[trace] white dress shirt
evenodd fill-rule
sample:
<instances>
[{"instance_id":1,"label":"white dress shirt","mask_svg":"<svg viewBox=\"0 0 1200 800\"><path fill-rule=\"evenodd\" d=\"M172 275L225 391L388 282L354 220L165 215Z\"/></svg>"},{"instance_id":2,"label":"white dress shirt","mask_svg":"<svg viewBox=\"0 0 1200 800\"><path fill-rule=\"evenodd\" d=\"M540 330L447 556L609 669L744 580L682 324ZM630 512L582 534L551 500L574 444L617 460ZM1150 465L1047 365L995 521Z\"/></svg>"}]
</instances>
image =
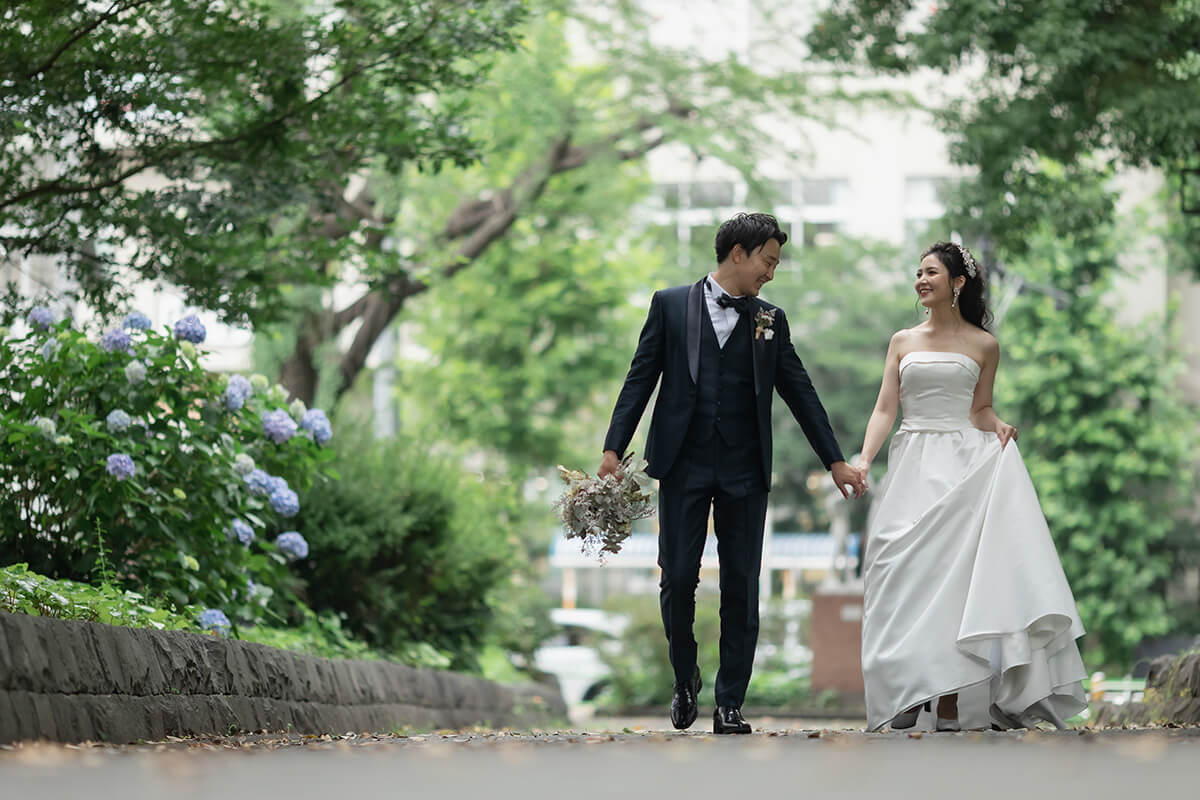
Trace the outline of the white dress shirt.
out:
<instances>
[{"instance_id":1,"label":"white dress shirt","mask_svg":"<svg viewBox=\"0 0 1200 800\"><path fill-rule=\"evenodd\" d=\"M723 289L711 273L705 280L705 297L710 318L720 346L722 350L738 322L739 314L733 307L723 307L719 305L718 298L723 295L733 296Z\"/></svg>"}]
</instances>

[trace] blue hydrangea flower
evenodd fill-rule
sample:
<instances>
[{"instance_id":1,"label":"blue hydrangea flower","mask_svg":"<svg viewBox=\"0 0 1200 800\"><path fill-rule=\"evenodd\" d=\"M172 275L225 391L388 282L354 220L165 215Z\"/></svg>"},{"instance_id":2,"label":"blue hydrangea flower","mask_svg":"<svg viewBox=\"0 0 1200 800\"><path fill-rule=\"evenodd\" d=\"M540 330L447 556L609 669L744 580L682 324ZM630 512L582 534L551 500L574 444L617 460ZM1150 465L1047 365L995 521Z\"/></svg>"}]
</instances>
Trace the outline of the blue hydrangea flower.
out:
<instances>
[{"instance_id":1,"label":"blue hydrangea flower","mask_svg":"<svg viewBox=\"0 0 1200 800\"><path fill-rule=\"evenodd\" d=\"M310 432L315 440L322 445L328 442L332 436L332 430L330 422L324 411L314 408L305 413L300 423L300 428Z\"/></svg>"},{"instance_id":2,"label":"blue hydrangea flower","mask_svg":"<svg viewBox=\"0 0 1200 800\"><path fill-rule=\"evenodd\" d=\"M286 490L291 488L285 478L279 476L268 476L268 485L270 493L280 490Z\"/></svg>"},{"instance_id":3,"label":"blue hydrangea flower","mask_svg":"<svg viewBox=\"0 0 1200 800\"><path fill-rule=\"evenodd\" d=\"M115 453L107 457L106 468L107 472L119 480L123 480L132 477L135 471L135 466L133 460L129 455L122 453Z\"/></svg>"},{"instance_id":4,"label":"blue hydrangea flower","mask_svg":"<svg viewBox=\"0 0 1200 800\"><path fill-rule=\"evenodd\" d=\"M103 349L109 352L122 351L127 353L131 351L132 345L132 341L128 333L120 329L112 329L105 333L102 338L100 344Z\"/></svg>"},{"instance_id":5,"label":"blue hydrangea flower","mask_svg":"<svg viewBox=\"0 0 1200 800\"><path fill-rule=\"evenodd\" d=\"M268 412L262 416L262 427L264 435L277 444L282 444L288 441L297 431L297 424L287 412L281 409L277 409Z\"/></svg>"},{"instance_id":6,"label":"blue hydrangea flower","mask_svg":"<svg viewBox=\"0 0 1200 800\"><path fill-rule=\"evenodd\" d=\"M108 414L106 418L106 424L107 428L110 433L121 433L128 429L132 421L131 415L120 409L115 409Z\"/></svg>"},{"instance_id":7,"label":"blue hydrangea flower","mask_svg":"<svg viewBox=\"0 0 1200 800\"><path fill-rule=\"evenodd\" d=\"M299 503L297 494L290 489L282 488L277 488L272 491L269 496L269 501L272 507L276 512L285 517L293 517L299 510Z\"/></svg>"},{"instance_id":8,"label":"blue hydrangea flower","mask_svg":"<svg viewBox=\"0 0 1200 800\"><path fill-rule=\"evenodd\" d=\"M233 411L241 409L244 405L246 400L252 393L252 388L248 379L241 375L237 374L231 376L224 394L224 402L226 409Z\"/></svg>"},{"instance_id":9,"label":"blue hydrangea flower","mask_svg":"<svg viewBox=\"0 0 1200 800\"><path fill-rule=\"evenodd\" d=\"M123 321L122 327L129 330L147 330L152 327L152 322L147 316L137 311L127 314Z\"/></svg>"},{"instance_id":10,"label":"blue hydrangea flower","mask_svg":"<svg viewBox=\"0 0 1200 800\"><path fill-rule=\"evenodd\" d=\"M30 328L45 330L49 329L56 321L54 312L48 307L44 306L37 306L30 311L27 317L26 321Z\"/></svg>"},{"instance_id":11,"label":"blue hydrangea flower","mask_svg":"<svg viewBox=\"0 0 1200 800\"><path fill-rule=\"evenodd\" d=\"M309 547L302 535L295 531L289 531L280 534L275 541L276 548L291 561L295 561L307 557L309 551Z\"/></svg>"},{"instance_id":12,"label":"blue hydrangea flower","mask_svg":"<svg viewBox=\"0 0 1200 800\"><path fill-rule=\"evenodd\" d=\"M256 466L253 458L245 453L240 453L235 456L233 468L236 473L245 477L249 475L255 470Z\"/></svg>"},{"instance_id":13,"label":"blue hydrangea flower","mask_svg":"<svg viewBox=\"0 0 1200 800\"><path fill-rule=\"evenodd\" d=\"M206 337L206 328L196 315L190 314L176 322L174 329L174 334L177 339L197 344L204 342Z\"/></svg>"},{"instance_id":14,"label":"blue hydrangea flower","mask_svg":"<svg viewBox=\"0 0 1200 800\"><path fill-rule=\"evenodd\" d=\"M255 537L255 533L249 524L239 518L233 518L231 525L231 534L242 544L248 547Z\"/></svg>"},{"instance_id":15,"label":"blue hydrangea flower","mask_svg":"<svg viewBox=\"0 0 1200 800\"><path fill-rule=\"evenodd\" d=\"M231 624L225 613L218 609L208 608L203 611L199 617L199 623L202 628L207 631L216 633L222 636L226 636L231 628Z\"/></svg>"},{"instance_id":16,"label":"blue hydrangea flower","mask_svg":"<svg viewBox=\"0 0 1200 800\"><path fill-rule=\"evenodd\" d=\"M146 365L141 361L134 360L128 363L124 370L125 376L129 383L135 385L139 384L145 380L147 373Z\"/></svg>"},{"instance_id":17,"label":"blue hydrangea flower","mask_svg":"<svg viewBox=\"0 0 1200 800\"><path fill-rule=\"evenodd\" d=\"M259 495L269 495L271 491L271 476L263 470L259 468L254 468L251 472L244 476L244 480L248 486L252 493Z\"/></svg>"}]
</instances>

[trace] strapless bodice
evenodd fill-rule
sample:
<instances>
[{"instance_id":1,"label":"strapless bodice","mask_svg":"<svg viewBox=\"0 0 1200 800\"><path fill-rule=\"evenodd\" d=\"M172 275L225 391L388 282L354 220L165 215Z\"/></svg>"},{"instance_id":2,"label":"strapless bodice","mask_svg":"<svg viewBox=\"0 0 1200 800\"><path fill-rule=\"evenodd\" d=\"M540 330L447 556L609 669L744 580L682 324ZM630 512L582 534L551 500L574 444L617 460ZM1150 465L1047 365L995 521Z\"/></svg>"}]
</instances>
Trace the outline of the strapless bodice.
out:
<instances>
[{"instance_id":1,"label":"strapless bodice","mask_svg":"<svg viewBox=\"0 0 1200 800\"><path fill-rule=\"evenodd\" d=\"M980 373L980 366L974 359L964 354L950 351L915 351L904 356L900 363L900 399L902 410L901 431L915 432L920 431L942 432L955 431L971 428L970 415L975 389Z\"/></svg>"}]
</instances>

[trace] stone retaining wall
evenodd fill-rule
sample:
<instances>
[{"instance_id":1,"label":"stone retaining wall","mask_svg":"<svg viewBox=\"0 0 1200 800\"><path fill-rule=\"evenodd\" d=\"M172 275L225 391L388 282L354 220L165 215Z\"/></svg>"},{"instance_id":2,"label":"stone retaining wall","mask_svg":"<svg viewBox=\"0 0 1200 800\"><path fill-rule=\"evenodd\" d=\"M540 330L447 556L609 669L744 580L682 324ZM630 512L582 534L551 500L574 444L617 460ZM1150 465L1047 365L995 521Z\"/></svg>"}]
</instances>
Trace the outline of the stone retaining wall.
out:
<instances>
[{"instance_id":1,"label":"stone retaining wall","mask_svg":"<svg viewBox=\"0 0 1200 800\"><path fill-rule=\"evenodd\" d=\"M1109 727L1125 725L1168 724L1200 725L1200 652L1178 656L1163 656L1154 660L1149 670L1143 702L1118 705L1104 704L1099 707L1091 724L1096 727Z\"/></svg>"},{"instance_id":2,"label":"stone retaining wall","mask_svg":"<svg viewBox=\"0 0 1200 800\"><path fill-rule=\"evenodd\" d=\"M542 686L505 686L471 676L381 662L324 659L209 635L136 629L0 612L0 743L29 739L71 742L90 740L123 743L183 736L265 730L304 733L387 732L398 728L429 729L485 725L495 727L537 727L567 716L559 689Z\"/></svg>"}]
</instances>

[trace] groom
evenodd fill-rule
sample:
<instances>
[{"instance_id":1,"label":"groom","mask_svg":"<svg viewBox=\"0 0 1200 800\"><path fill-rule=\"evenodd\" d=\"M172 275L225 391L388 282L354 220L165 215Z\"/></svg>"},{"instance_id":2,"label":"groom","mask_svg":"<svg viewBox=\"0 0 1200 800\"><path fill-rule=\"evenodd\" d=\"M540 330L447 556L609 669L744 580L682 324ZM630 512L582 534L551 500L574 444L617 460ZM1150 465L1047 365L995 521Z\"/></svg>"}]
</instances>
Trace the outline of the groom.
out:
<instances>
[{"instance_id":1,"label":"groom","mask_svg":"<svg viewBox=\"0 0 1200 800\"><path fill-rule=\"evenodd\" d=\"M686 729L696 720L701 682L693 629L695 594L711 505L720 561L720 665L716 680L714 733L750 733L740 710L749 682L758 632L758 586L772 454L771 407L774 389L779 392L844 496L848 484L857 498L865 489L862 477L844 461L825 411L792 344L784 311L756 298L763 285L772 279L787 237L772 215L739 214L721 225L715 239L717 270L696 283L655 292L631 366L613 411L599 477L616 471L656 384L662 379L646 443L647 474L660 480L659 525L660 604L675 681L670 717L675 728Z\"/></svg>"}]
</instances>

